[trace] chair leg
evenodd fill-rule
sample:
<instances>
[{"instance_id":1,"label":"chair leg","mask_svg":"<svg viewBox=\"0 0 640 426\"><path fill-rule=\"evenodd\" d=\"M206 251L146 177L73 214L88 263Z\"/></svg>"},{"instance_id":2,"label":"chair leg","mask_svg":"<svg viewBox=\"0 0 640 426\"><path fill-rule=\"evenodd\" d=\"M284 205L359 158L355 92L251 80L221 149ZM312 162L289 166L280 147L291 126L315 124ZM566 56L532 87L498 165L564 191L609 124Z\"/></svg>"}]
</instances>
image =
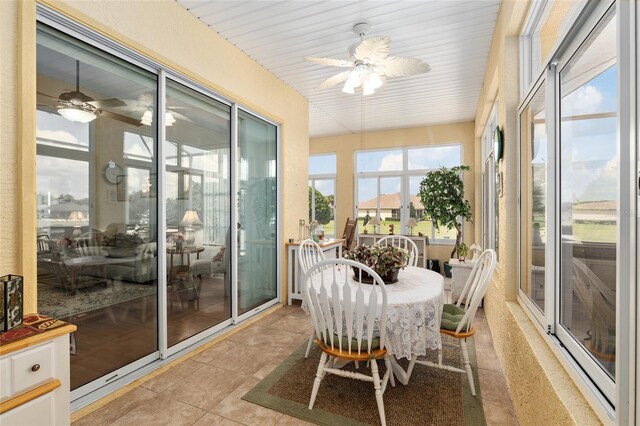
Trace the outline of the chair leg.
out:
<instances>
[{"instance_id":1,"label":"chair leg","mask_svg":"<svg viewBox=\"0 0 640 426\"><path fill-rule=\"evenodd\" d=\"M324 369L327 359L327 353L323 352L317 369L316 378L315 378L311 396L309 405L309 409L312 410L320 385L321 381L324 375Z\"/></svg>"},{"instance_id":2,"label":"chair leg","mask_svg":"<svg viewBox=\"0 0 640 426\"><path fill-rule=\"evenodd\" d=\"M395 379L394 375L390 358L391 357L387 354L384 359L386 368L390 373L389 378L392 387L395 387Z\"/></svg>"},{"instance_id":3,"label":"chair leg","mask_svg":"<svg viewBox=\"0 0 640 426\"><path fill-rule=\"evenodd\" d=\"M310 353L311 348L315 337L315 332L312 332L309 338L307 347L304 358L308 358Z\"/></svg>"},{"instance_id":4,"label":"chair leg","mask_svg":"<svg viewBox=\"0 0 640 426\"><path fill-rule=\"evenodd\" d=\"M383 398L381 388L381 383L378 370L377 362L374 358L371 362L371 368L376 400L378 408L380 418L382 426L386 426L385 412Z\"/></svg>"},{"instance_id":5,"label":"chair leg","mask_svg":"<svg viewBox=\"0 0 640 426\"><path fill-rule=\"evenodd\" d=\"M466 343L466 339L460 339L460 343L465 367L467 374L470 386L472 395L476 396L472 371L469 360L468 352Z\"/></svg>"}]
</instances>

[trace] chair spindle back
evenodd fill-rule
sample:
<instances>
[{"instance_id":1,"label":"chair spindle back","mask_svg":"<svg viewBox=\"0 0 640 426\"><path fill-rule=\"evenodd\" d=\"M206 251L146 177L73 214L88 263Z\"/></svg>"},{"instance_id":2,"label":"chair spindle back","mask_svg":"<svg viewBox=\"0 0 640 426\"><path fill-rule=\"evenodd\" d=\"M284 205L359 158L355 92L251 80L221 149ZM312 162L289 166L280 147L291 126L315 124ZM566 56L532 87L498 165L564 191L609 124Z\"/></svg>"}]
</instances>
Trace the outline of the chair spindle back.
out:
<instances>
[{"instance_id":1,"label":"chair spindle back","mask_svg":"<svg viewBox=\"0 0 640 426\"><path fill-rule=\"evenodd\" d=\"M387 297L384 283L378 274L370 268L358 262L342 258L324 260L313 265L305 274L303 280L303 290L311 320L315 329L316 337L332 348L351 353L371 352L374 335L380 339L379 348L385 348ZM361 282L366 273L373 278L373 284L365 284ZM366 347L362 347L363 340L367 340ZM354 275L361 280L351 279Z\"/></svg>"}]
</instances>

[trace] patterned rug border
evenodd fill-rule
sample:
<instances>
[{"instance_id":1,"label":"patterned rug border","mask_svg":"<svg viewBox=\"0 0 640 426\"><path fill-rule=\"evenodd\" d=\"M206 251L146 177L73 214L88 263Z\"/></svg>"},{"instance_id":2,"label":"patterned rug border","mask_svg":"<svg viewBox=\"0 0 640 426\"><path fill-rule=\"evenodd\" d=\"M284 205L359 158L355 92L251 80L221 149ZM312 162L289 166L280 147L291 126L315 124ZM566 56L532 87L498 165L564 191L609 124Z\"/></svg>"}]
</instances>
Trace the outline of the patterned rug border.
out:
<instances>
[{"instance_id":1,"label":"patterned rug border","mask_svg":"<svg viewBox=\"0 0 640 426\"><path fill-rule=\"evenodd\" d=\"M303 420L322 425L367 426L368 424L323 410L315 408L311 410L305 405L273 395L268 393L269 389L274 385L303 357L306 350L307 342L305 342L282 362L266 377L242 397L242 399L262 406ZM466 374L454 373L464 376L461 389L462 394L464 425L486 426L486 421L483 410L482 397L479 383L475 344L474 340L468 340L467 344L477 396L472 395ZM416 368L432 368L430 367L416 365ZM399 384L395 386L403 386Z\"/></svg>"}]
</instances>

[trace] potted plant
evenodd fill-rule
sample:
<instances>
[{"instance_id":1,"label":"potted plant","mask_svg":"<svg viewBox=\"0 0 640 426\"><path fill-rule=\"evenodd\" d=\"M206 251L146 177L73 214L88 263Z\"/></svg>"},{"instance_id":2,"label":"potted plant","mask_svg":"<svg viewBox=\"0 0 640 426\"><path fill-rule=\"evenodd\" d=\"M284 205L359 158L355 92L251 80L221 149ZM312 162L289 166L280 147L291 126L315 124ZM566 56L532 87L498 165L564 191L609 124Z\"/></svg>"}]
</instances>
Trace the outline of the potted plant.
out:
<instances>
[{"instance_id":1,"label":"potted plant","mask_svg":"<svg viewBox=\"0 0 640 426\"><path fill-rule=\"evenodd\" d=\"M349 251L345 252L344 258L354 260L372 268L382 279L386 283L392 283L397 281L398 274L400 269L404 269L407 265L408 257L407 251L401 248L392 246L372 246L360 245ZM373 283L372 279L368 274L365 276L363 271L363 282ZM355 279L360 279L357 275Z\"/></svg>"},{"instance_id":2,"label":"potted plant","mask_svg":"<svg viewBox=\"0 0 640 426\"><path fill-rule=\"evenodd\" d=\"M463 242L457 247L456 254L457 252L458 260L461 262L465 262L466 257L469 251L469 249L467 245Z\"/></svg>"},{"instance_id":3,"label":"potted plant","mask_svg":"<svg viewBox=\"0 0 640 426\"><path fill-rule=\"evenodd\" d=\"M451 254L451 259L455 256L462 241L462 220L472 222L472 214L470 204L464 197L464 184L462 178L462 173L470 170L469 166L463 165L450 168L443 167L427 173L420 185L419 195L426 215L433 221L433 225L438 229L445 227L449 229L455 228L457 232L455 244Z\"/></svg>"}]
</instances>

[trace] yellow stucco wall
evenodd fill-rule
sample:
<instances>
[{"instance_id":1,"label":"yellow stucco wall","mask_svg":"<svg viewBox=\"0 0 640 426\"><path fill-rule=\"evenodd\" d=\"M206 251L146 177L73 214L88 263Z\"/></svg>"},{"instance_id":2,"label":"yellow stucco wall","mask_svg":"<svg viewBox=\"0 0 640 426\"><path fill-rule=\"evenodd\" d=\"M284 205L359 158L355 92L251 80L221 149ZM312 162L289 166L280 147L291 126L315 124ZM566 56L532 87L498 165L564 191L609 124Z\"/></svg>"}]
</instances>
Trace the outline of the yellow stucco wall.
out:
<instances>
[{"instance_id":1,"label":"yellow stucco wall","mask_svg":"<svg viewBox=\"0 0 640 426\"><path fill-rule=\"evenodd\" d=\"M499 200L499 233L500 261L485 299L485 313L491 329L494 345L504 372L519 422L524 425L541 424L561 425L566 424L588 425L601 423L594 411L562 365L539 330L517 301L518 276L517 271L518 236L517 221L518 210L517 205L517 109L519 102L519 72L518 67L519 43L518 36L527 13L529 2L503 1L493 39L482 92L476 116L476 135L478 145L492 106L497 98L499 105L499 124L504 130L505 143L503 160L499 167L504 176L504 195ZM481 198L481 182L477 179L475 188L477 200ZM477 154L475 164L480 165L481 157ZM476 214L480 214L481 206L476 205Z\"/></svg>"},{"instance_id":2,"label":"yellow stucco wall","mask_svg":"<svg viewBox=\"0 0 640 426\"><path fill-rule=\"evenodd\" d=\"M307 210L308 104L307 100L171 0L116 2L103 0L87 1L43 1L41 2L131 48L195 80L281 124L281 168L283 177L282 197L282 238L297 234L297 217L305 217ZM0 206L0 274L17 273L25 276L25 311L36 311L35 212L35 1L27 0L19 2L0 1L0 44L2 51L0 62L0 167ZM282 247L283 269L283 296L286 301L286 252Z\"/></svg>"},{"instance_id":3,"label":"yellow stucco wall","mask_svg":"<svg viewBox=\"0 0 640 426\"><path fill-rule=\"evenodd\" d=\"M347 217L354 218L354 167L355 151L375 149L422 146L456 143L463 143L463 163L473 167L475 157L474 132L474 122L467 122L421 127L398 129L374 132L365 132L363 141L360 134L354 134L314 138L310 139L310 154L335 153L337 165L336 187L337 213L337 234L341 233ZM439 259L442 263L449 260L452 249L452 245L439 245L435 244L428 247L428 258ZM472 169L472 173L464 173L465 196L473 207L477 198L474 192L476 172ZM476 241L473 237L480 226L478 221L474 223L464 223L465 242L469 245Z\"/></svg>"}]
</instances>

